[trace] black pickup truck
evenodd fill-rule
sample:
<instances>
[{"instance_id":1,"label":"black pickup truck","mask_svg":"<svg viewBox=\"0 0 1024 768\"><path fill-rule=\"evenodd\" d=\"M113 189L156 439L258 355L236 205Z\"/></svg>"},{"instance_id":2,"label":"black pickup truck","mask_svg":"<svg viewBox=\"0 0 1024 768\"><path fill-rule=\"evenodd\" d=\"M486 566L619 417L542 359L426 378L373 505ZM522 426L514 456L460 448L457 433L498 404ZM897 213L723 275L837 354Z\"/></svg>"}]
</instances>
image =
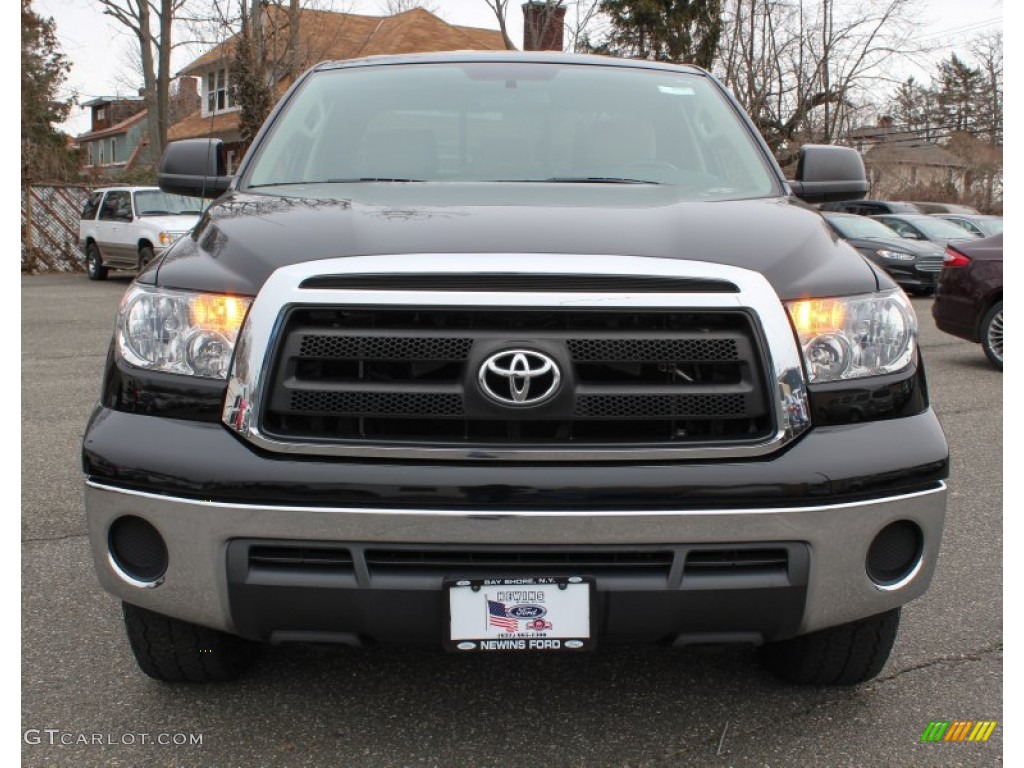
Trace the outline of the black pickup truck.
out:
<instances>
[{"instance_id":1,"label":"black pickup truck","mask_svg":"<svg viewBox=\"0 0 1024 768\"><path fill-rule=\"evenodd\" d=\"M948 450L928 397L912 307L892 279L838 238L808 204L865 194L864 166L853 149L805 145L795 179L788 182L743 110L711 75L694 67L570 55L471 52L324 62L301 76L271 114L234 177L227 177L219 140L170 144L159 166L164 191L218 198L197 226L138 276L122 298L100 397L82 445L88 522L99 582L122 601L128 637L142 671L166 681L231 679L245 668L262 642L421 643L459 653L581 653L605 643L756 644L770 667L794 683L851 684L876 676L894 644L901 606L926 591L936 565L945 514Z\"/></svg>"}]
</instances>

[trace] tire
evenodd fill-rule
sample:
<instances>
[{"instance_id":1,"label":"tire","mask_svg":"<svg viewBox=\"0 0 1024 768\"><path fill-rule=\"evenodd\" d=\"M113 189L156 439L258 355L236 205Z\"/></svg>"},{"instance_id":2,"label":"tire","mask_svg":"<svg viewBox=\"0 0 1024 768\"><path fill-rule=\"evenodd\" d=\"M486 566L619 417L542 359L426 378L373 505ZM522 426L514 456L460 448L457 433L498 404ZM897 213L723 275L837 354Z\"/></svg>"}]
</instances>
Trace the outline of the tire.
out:
<instances>
[{"instance_id":1,"label":"tire","mask_svg":"<svg viewBox=\"0 0 1024 768\"><path fill-rule=\"evenodd\" d=\"M86 269L87 275L90 280L105 280L108 275L108 268L104 266L101 255L98 248L95 243L89 243L86 252Z\"/></svg>"},{"instance_id":2,"label":"tire","mask_svg":"<svg viewBox=\"0 0 1024 768\"><path fill-rule=\"evenodd\" d=\"M783 641L766 644L762 650L762 658L766 666L785 680L794 684L826 686L858 684L874 678L882 669L888 659L896 637L900 612L898 608L881 614Z\"/></svg>"},{"instance_id":3,"label":"tire","mask_svg":"<svg viewBox=\"0 0 1024 768\"><path fill-rule=\"evenodd\" d=\"M141 273L154 258L154 253L152 247L148 246L144 246L139 249L138 271Z\"/></svg>"},{"instance_id":4,"label":"tire","mask_svg":"<svg viewBox=\"0 0 1024 768\"><path fill-rule=\"evenodd\" d=\"M172 618L126 603L122 603L124 622L131 648L140 669L148 676L166 682L221 682L233 680L250 667L258 654L259 644L222 632Z\"/></svg>"},{"instance_id":5,"label":"tire","mask_svg":"<svg viewBox=\"0 0 1024 768\"><path fill-rule=\"evenodd\" d=\"M987 311L982 320L980 332L982 347L990 363L999 370L1003 371L1003 303L1000 299Z\"/></svg>"}]
</instances>

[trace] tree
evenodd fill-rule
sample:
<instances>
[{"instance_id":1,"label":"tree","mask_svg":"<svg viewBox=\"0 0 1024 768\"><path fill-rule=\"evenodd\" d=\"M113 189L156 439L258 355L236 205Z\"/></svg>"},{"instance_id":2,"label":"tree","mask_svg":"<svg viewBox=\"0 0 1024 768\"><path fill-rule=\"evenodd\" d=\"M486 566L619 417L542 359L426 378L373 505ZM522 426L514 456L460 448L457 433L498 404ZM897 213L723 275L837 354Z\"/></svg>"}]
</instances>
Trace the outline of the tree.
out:
<instances>
[{"instance_id":1,"label":"tree","mask_svg":"<svg viewBox=\"0 0 1024 768\"><path fill-rule=\"evenodd\" d=\"M653 60L691 63L709 69L714 61L723 27L722 12L722 0L602 0L600 10L608 17L609 31L608 40L597 50L614 55Z\"/></svg>"},{"instance_id":2,"label":"tree","mask_svg":"<svg viewBox=\"0 0 1024 768\"><path fill-rule=\"evenodd\" d=\"M21 114L22 180L24 185L34 179L65 179L73 176L78 166L77 157L68 150L65 136L55 127L68 116L73 99L59 99L59 91L66 80L70 65L60 48L56 38L55 24L51 18L42 18L31 9L31 0L21 0Z\"/></svg>"},{"instance_id":3,"label":"tree","mask_svg":"<svg viewBox=\"0 0 1024 768\"><path fill-rule=\"evenodd\" d=\"M169 86L171 78L170 58L173 45L172 26L177 14L187 0L96 0L103 12L130 30L137 42L143 77L143 95L146 104L150 155L154 162L159 158L166 143L167 130L170 124L169 115Z\"/></svg>"},{"instance_id":4,"label":"tree","mask_svg":"<svg viewBox=\"0 0 1024 768\"><path fill-rule=\"evenodd\" d=\"M970 46L971 52L977 62L981 75L981 81L978 108L977 106L979 129L986 135L991 146L1002 146L1003 103L1003 42L1001 32L977 38Z\"/></svg>"},{"instance_id":5,"label":"tree","mask_svg":"<svg viewBox=\"0 0 1024 768\"><path fill-rule=\"evenodd\" d=\"M979 95L982 85L982 75L979 69L971 67L953 52L949 60L939 63L938 80L936 97L939 122L949 130L956 131L970 132L977 128Z\"/></svg>"},{"instance_id":6,"label":"tree","mask_svg":"<svg viewBox=\"0 0 1024 768\"><path fill-rule=\"evenodd\" d=\"M507 27L507 13L509 0L483 0L496 16L503 39L506 50L515 50L515 46L508 34Z\"/></svg>"},{"instance_id":7,"label":"tree","mask_svg":"<svg viewBox=\"0 0 1024 768\"><path fill-rule=\"evenodd\" d=\"M262 6L258 0L250 0L249 7L245 8L245 0L241 2L241 30L236 42L235 51L231 64L231 85L233 102L240 105L239 131L243 143L248 146L264 121L275 102L268 76L261 16Z\"/></svg>"},{"instance_id":8,"label":"tree","mask_svg":"<svg viewBox=\"0 0 1024 768\"><path fill-rule=\"evenodd\" d=\"M794 158L801 142L830 142L843 134L880 88L888 88L892 83L887 69L894 59L916 53L913 0L862 0L855 4L839 4L832 0L727 0L716 71L749 113L783 164Z\"/></svg>"}]
</instances>

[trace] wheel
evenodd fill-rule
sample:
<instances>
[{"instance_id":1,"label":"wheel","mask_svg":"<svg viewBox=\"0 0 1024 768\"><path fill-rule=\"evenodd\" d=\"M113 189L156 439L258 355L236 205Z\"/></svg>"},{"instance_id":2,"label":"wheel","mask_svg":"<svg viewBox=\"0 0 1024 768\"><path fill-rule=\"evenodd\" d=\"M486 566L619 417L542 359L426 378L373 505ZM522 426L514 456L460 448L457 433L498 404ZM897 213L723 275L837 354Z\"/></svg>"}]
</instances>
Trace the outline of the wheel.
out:
<instances>
[{"instance_id":1,"label":"wheel","mask_svg":"<svg viewBox=\"0 0 1024 768\"><path fill-rule=\"evenodd\" d=\"M167 682L217 682L233 680L248 668L258 655L259 644L222 632L172 618L126 603L122 603L124 623L132 651L141 670L150 677Z\"/></svg>"},{"instance_id":2,"label":"wheel","mask_svg":"<svg viewBox=\"0 0 1024 768\"><path fill-rule=\"evenodd\" d=\"M898 627L900 610L896 608L885 613L779 642L766 644L762 650L762 658L768 668L789 682L807 685L852 685L870 680L880 672L888 658L894 643Z\"/></svg>"},{"instance_id":3,"label":"wheel","mask_svg":"<svg viewBox=\"0 0 1024 768\"><path fill-rule=\"evenodd\" d=\"M154 258L154 254L153 249L149 246L144 246L139 249L139 260L138 271L141 273Z\"/></svg>"},{"instance_id":4,"label":"wheel","mask_svg":"<svg viewBox=\"0 0 1024 768\"><path fill-rule=\"evenodd\" d=\"M983 349L990 363L999 370L1003 369L1003 302L998 300L988 311L982 319L980 335Z\"/></svg>"},{"instance_id":5,"label":"wheel","mask_svg":"<svg viewBox=\"0 0 1024 768\"><path fill-rule=\"evenodd\" d=\"M87 275L90 280L106 280L108 273L108 268L103 266L102 258L98 248L95 243L88 243L86 254L86 267Z\"/></svg>"}]
</instances>

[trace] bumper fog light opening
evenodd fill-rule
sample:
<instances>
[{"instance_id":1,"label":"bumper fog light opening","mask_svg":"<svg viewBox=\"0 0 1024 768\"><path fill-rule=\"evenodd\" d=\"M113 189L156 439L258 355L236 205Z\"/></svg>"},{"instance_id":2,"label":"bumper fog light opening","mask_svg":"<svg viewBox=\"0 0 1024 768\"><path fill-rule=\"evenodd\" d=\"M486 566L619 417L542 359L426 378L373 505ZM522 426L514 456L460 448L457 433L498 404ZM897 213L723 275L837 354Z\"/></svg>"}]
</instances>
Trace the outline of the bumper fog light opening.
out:
<instances>
[{"instance_id":1,"label":"bumper fog light opening","mask_svg":"<svg viewBox=\"0 0 1024 768\"><path fill-rule=\"evenodd\" d=\"M113 570L124 580L134 586L142 588L154 588L163 582L168 563L168 552L163 538L154 526L142 518L132 515L126 515L116 519L110 526L108 534L108 559Z\"/></svg>"},{"instance_id":2,"label":"bumper fog light opening","mask_svg":"<svg viewBox=\"0 0 1024 768\"><path fill-rule=\"evenodd\" d=\"M917 524L908 520L899 520L886 526L874 537L868 550L865 565L868 577L877 588L884 591L896 590L906 585L917 575L923 563L924 548L923 533Z\"/></svg>"}]
</instances>

